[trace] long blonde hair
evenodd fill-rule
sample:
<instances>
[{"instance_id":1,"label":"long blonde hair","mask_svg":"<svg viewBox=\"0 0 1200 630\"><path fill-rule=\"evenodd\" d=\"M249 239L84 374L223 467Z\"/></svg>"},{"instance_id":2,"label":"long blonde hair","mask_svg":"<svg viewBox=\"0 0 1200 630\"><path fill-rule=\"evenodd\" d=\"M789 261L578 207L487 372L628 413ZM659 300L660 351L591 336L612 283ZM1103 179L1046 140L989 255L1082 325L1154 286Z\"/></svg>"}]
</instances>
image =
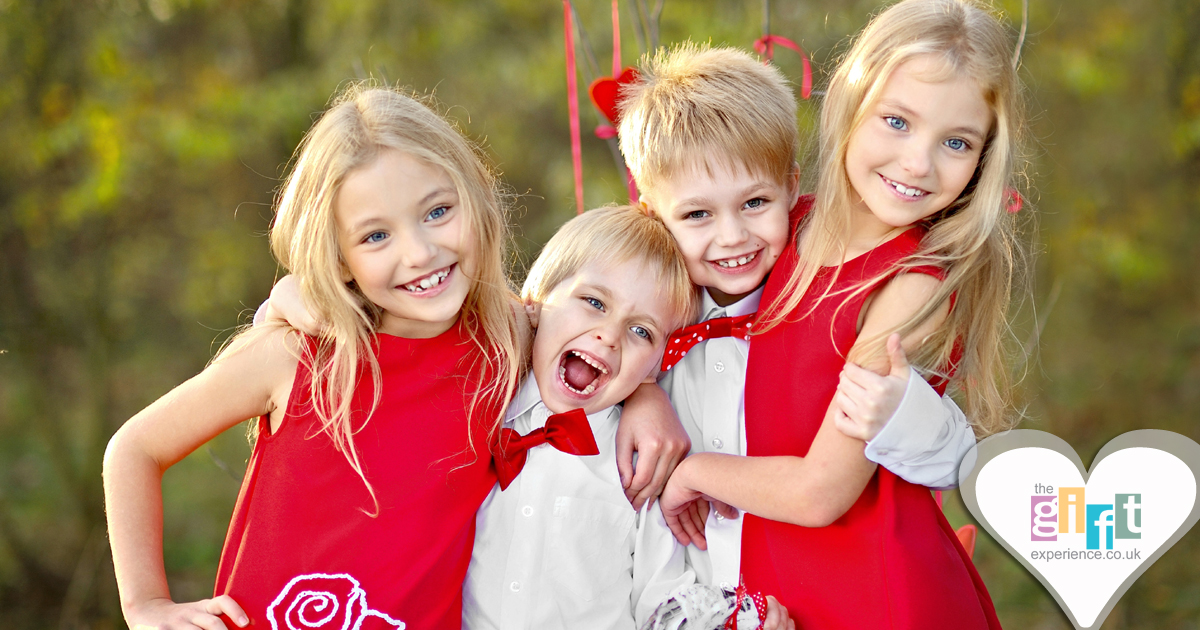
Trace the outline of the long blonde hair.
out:
<instances>
[{"instance_id":1,"label":"long blonde hair","mask_svg":"<svg viewBox=\"0 0 1200 630\"><path fill-rule=\"evenodd\" d=\"M860 35L831 79L820 120L819 168L815 204L799 225L796 243L801 260L777 299L769 308L764 332L790 316L809 289L824 261L843 258L850 229L848 210L856 197L845 168L849 137L861 125L889 77L901 64L921 55L943 62L947 76L968 76L980 86L994 118L972 181L952 204L923 222L928 229L917 253L900 263L902 269L931 265L945 268L945 278L930 301L899 326L858 343L848 359L859 362L882 354L886 338L896 331L903 336L915 329L953 297L953 306L945 322L923 342L910 361L927 373L942 374L959 354L952 384L962 386L968 415L981 437L1006 427L1009 383L1001 344L1015 276L1026 268L1025 254L1017 237L1016 217L1006 210L1011 194L1017 189L1024 125L1021 87L1012 64L1013 48L1009 34L996 17L968 0L905 0L878 14ZM894 269L856 285L849 296L867 292ZM828 292L818 300L834 298Z\"/></svg>"},{"instance_id":2,"label":"long blonde hair","mask_svg":"<svg viewBox=\"0 0 1200 630\"><path fill-rule=\"evenodd\" d=\"M374 495L353 443L351 403L363 363L367 366L374 386L374 400L367 417L371 417L380 399L381 375L372 347L382 313L353 283L343 280L344 260L340 251L334 206L340 187L349 174L372 163L383 151L395 150L444 170L456 187L474 241L467 244L478 263L460 314L460 323L479 351L469 369L476 387L467 411L472 423L480 408L499 407L491 425L502 424L504 408L516 390L525 362L513 307L517 300L507 278L506 250L509 244L507 208L496 177L484 164L479 149L427 105L397 90L358 82L342 92L299 144L292 168L280 192L270 236L272 251L279 263L298 277L301 294L312 313L327 324L313 350L304 345L302 358L313 372L308 394L324 429ZM468 430L468 449L474 449Z\"/></svg>"}]
</instances>

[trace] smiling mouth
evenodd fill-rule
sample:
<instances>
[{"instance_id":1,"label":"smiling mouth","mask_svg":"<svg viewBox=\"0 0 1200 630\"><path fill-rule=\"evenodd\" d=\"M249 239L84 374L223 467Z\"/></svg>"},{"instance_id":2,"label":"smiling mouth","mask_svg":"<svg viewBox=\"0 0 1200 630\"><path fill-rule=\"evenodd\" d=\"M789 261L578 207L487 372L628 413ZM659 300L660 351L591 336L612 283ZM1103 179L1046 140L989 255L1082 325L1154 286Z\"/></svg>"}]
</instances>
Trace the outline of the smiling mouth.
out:
<instances>
[{"instance_id":1,"label":"smiling mouth","mask_svg":"<svg viewBox=\"0 0 1200 630\"><path fill-rule=\"evenodd\" d=\"M604 363L584 353L570 349L560 357L558 376L561 383L571 392L580 396L590 396L603 385L609 375L609 369Z\"/></svg>"},{"instance_id":2,"label":"smiling mouth","mask_svg":"<svg viewBox=\"0 0 1200 630\"><path fill-rule=\"evenodd\" d=\"M409 292L418 294L426 292L440 285L451 273L455 265L448 266L416 279L409 283L402 285L405 290Z\"/></svg>"},{"instance_id":3,"label":"smiling mouth","mask_svg":"<svg viewBox=\"0 0 1200 630\"><path fill-rule=\"evenodd\" d=\"M745 265L755 260L761 251L759 250L746 255L713 261L713 263L722 268L730 269Z\"/></svg>"},{"instance_id":4,"label":"smiling mouth","mask_svg":"<svg viewBox=\"0 0 1200 630\"><path fill-rule=\"evenodd\" d=\"M880 175L881 179L895 190L901 195L911 198L916 199L923 197L929 194L928 191L913 187L909 187Z\"/></svg>"}]
</instances>

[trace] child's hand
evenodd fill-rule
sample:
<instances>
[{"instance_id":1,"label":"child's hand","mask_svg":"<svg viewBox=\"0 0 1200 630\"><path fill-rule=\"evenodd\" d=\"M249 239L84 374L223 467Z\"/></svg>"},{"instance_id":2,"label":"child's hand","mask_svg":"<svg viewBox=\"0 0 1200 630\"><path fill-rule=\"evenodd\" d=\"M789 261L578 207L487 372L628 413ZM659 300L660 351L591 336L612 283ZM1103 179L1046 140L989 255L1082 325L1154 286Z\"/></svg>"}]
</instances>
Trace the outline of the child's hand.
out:
<instances>
[{"instance_id":1,"label":"child's hand","mask_svg":"<svg viewBox=\"0 0 1200 630\"><path fill-rule=\"evenodd\" d=\"M795 623L788 616L786 607L779 603L777 599L772 596L767 596L767 614L762 626L762 630L795 630Z\"/></svg>"},{"instance_id":2,"label":"child's hand","mask_svg":"<svg viewBox=\"0 0 1200 630\"><path fill-rule=\"evenodd\" d=\"M229 596L223 595L215 598L179 604L164 598L149 600L126 612L126 620L130 628L136 630L158 629L163 630L191 630L197 628L208 630L226 630L226 624L217 616L223 614L239 627L245 627L249 622L248 617L239 605Z\"/></svg>"},{"instance_id":3,"label":"child's hand","mask_svg":"<svg viewBox=\"0 0 1200 630\"><path fill-rule=\"evenodd\" d=\"M682 481L681 475L675 474L670 477L659 500L659 505L666 523L677 540L683 545L693 543L701 550L706 550L706 540L704 536L704 525L707 515L707 506L701 507L695 504L706 502L706 497L697 491L687 488Z\"/></svg>"},{"instance_id":4,"label":"child's hand","mask_svg":"<svg viewBox=\"0 0 1200 630\"><path fill-rule=\"evenodd\" d=\"M289 274L280 279L273 287L267 304L266 317L268 321L285 321L294 328L311 336L318 336L325 326L323 322L315 318L309 310L300 293L298 281L294 276Z\"/></svg>"},{"instance_id":5,"label":"child's hand","mask_svg":"<svg viewBox=\"0 0 1200 630\"><path fill-rule=\"evenodd\" d=\"M835 425L845 435L865 441L869 441L879 434L899 406L907 388L910 369L898 334L892 334L887 341L887 353L891 368L885 376L851 363L844 366L834 400L836 412Z\"/></svg>"},{"instance_id":6,"label":"child's hand","mask_svg":"<svg viewBox=\"0 0 1200 630\"><path fill-rule=\"evenodd\" d=\"M638 511L647 500L651 500L662 492L668 478L690 449L690 441L665 393L657 384L649 383L640 386L626 401L618 428L616 440L618 469L627 498ZM633 464L634 450L638 455L636 471Z\"/></svg>"}]
</instances>

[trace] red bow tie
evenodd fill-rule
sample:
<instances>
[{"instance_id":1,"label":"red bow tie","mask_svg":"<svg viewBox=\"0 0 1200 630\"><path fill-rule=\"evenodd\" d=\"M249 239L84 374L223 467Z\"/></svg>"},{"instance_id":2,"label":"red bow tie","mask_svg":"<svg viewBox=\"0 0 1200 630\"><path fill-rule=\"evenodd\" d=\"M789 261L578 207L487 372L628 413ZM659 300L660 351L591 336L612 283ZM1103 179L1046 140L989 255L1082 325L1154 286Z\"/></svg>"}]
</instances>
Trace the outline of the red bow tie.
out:
<instances>
[{"instance_id":1,"label":"red bow tie","mask_svg":"<svg viewBox=\"0 0 1200 630\"><path fill-rule=\"evenodd\" d=\"M598 455L599 451L585 413L582 409L575 409L564 413L550 415L544 427L533 430L523 436L513 429L506 428L501 430L494 454L494 461L501 489L506 489L521 471L526 463L528 449L543 444L549 444L558 450L572 455Z\"/></svg>"},{"instance_id":2,"label":"red bow tie","mask_svg":"<svg viewBox=\"0 0 1200 630\"><path fill-rule=\"evenodd\" d=\"M747 340L755 313L741 316L717 318L683 328L673 333L667 343L662 362L661 370L665 371L671 369L675 365L697 344L711 338L732 337Z\"/></svg>"}]
</instances>

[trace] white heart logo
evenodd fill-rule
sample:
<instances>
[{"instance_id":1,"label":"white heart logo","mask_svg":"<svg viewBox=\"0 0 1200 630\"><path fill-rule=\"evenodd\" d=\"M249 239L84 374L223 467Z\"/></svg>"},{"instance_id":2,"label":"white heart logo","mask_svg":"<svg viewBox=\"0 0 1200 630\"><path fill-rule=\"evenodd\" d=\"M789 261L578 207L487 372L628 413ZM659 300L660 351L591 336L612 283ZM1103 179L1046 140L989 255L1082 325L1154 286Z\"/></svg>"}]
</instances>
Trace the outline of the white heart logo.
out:
<instances>
[{"instance_id":1,"label":"white heart logo","mask_svg":"<svg viewBox=\"0 0 1200 630\"><path fill-rule=\"evenodd\" d=\"M1077 629L1098 628L1130 585L1200 519L1200 505L1197 501L1197 481L1200 477L1200 445L1183 435L1159 430L1132 431L1117 437L1101 448L1088 472L1073 448L1059 437L1041 431L1015 430L980 441L975 456L967 456L960 466L961 496L974 517L1049 590Z\"/></svg>"}]
</instances>

